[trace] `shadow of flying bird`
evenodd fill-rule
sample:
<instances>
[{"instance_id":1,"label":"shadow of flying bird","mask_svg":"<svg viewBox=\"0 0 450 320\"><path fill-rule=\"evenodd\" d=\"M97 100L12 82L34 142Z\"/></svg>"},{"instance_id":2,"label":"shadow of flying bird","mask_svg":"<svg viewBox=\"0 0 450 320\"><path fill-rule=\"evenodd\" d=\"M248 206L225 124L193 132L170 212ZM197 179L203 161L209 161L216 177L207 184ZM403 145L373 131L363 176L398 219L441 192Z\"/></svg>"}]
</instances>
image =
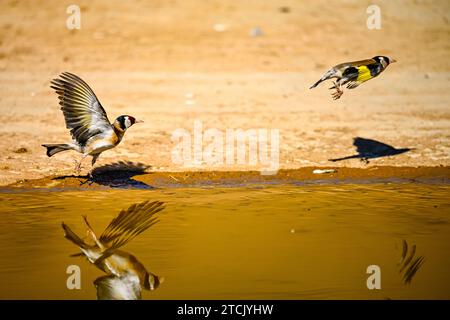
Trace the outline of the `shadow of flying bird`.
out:
<instances>
[{"instance_id":1,"label":"shadow of flying bird","mask_svg":"<svg viewBox=\"0 0 450 320\"><path fill-rule=\"evenodd\" d=\"M357 158L366 163L369 163L369 159L377 158L396 155L404 153L415 149L407 148L402 148L398 149L394 147L384 143L375 140L356 137L354 140L353 144L356 148L357 154L340 158L330 159L328 160L334 162L350 159L354 159Z\"/></svg>"}]
</instances>

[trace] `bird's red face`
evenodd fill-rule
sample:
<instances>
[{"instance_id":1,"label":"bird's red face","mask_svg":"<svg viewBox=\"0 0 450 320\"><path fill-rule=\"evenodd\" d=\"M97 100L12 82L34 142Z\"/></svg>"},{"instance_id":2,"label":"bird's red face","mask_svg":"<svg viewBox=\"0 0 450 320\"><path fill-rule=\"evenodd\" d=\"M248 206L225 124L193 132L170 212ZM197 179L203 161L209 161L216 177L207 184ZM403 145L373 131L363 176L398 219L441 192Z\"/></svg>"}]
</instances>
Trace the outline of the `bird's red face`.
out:
<instances>
[{"instance_id":1,"label":"bird's red face","mask_svg":"<svg viewBox=\"0 0 450 320\"><path fill-rule=\"evenodd\" d=\"M123 115L123 116L118 117L117 121L119 122L121 128L124 130L128 129L130 127L134 124L144 122L128 115Z\"/></svg>"},{"instance_id":2,"label":"bird's red face","mask_svg":"<svg viewBox=\"0 0 450 320\"><path fill-rule=\"evenodd\" d=\"M143 120L139 120L131 116L128 116L129 119L131 124L132 125L136 123L141 123L145 122Z\"/></svg>"},{"instance_id":3,"label":"bird's red face","mask_svg":"<svg viewBox=\"0 0 450 320\"><path fill-rule=\"evenodd\" d=\"M136 121L136 119L134 117L130 116L128 116L128 120L130 121L130 126L134 124Z\"/></svg>"}]
</instances>

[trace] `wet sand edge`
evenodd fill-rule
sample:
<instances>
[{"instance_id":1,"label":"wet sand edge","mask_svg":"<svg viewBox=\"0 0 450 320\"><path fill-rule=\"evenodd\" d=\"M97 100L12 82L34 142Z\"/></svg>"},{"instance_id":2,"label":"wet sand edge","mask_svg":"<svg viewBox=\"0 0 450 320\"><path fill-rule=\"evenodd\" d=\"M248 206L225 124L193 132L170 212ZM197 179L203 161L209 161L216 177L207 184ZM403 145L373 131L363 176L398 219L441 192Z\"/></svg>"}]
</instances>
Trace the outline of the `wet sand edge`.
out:
<instances>
[{"instance_id":1,"label":"wet sand edge","mask_svg":"<svg viewBox=\"0 0 450 320\"><path fill-rule=\"evenodd\" d=\"M117 188L143 188L147 189L156 188L187 187L209 187L255 185L302 184L368 183L373 182L403 182L450 183L450 167L446 166L430 167L410 167L374 166L366 168L341 167L337 168L313 167L305 167L297 169L280 170L275 174L262 174L258 171L192 171L174 172L134 171L123 168L107 170L94 174L92 178L85 176L52 176L36 179L24 179L8 185L0 187L0 190L15 189L94 189Z\"/></svg>"}]
</instances>

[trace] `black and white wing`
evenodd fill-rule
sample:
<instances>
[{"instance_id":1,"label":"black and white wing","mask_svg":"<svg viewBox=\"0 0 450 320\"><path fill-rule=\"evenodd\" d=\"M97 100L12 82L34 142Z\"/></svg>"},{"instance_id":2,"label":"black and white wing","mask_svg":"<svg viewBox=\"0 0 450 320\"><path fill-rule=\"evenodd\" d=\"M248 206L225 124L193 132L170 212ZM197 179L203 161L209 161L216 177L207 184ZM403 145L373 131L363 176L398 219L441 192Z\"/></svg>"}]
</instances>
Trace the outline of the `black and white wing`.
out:
<instances>
[{"instance_id":1,"label":"black and white wing","mask_svg":"<svg viewBox=\"0 0 450 320\"><path fill-rule=\"evenodd\" d=\"M164 209L164 203L159 201L149 202L151 201L145 201L141 203L132 205L126 210L122 210L110 223L102 234L99 239L100 242L111 249L110 252L113 252L113 250L122 246L139 234L158 222L157 218L155 214Z\"/></svg>"},{"instance_id":2,"label":"black and white wing","mask_svg":"<svg viewBox=\"0 0 450 320\"><path fill-rule=\"evenodd\" d=\"M61 109L63 111L67 128L69 129L73 139L77 141L79 145L84 146L88 139L98 134L112 129L110 122L104 109L97 98L95 94L85 81L73 74L68 72L64 72L58 78L51 81L51 86L56 92L60 101Z\"/></svg>"}]
</instances>

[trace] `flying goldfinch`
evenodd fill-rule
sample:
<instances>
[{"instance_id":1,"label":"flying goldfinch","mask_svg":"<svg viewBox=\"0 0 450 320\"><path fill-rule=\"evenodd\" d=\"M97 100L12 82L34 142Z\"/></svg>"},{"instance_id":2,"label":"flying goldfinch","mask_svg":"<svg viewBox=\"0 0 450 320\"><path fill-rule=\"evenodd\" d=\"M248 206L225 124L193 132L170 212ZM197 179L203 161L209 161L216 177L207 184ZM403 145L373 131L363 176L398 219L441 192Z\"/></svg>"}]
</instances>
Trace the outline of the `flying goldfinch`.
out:
<instances>
[{"instance_id":1,"label":"flying goldfinch","mask_svg":"<svg viewBox=\"0 0 450 320\"><path fill-rule=\"evenodd\" d=\"M376 56L371 59L364 60L344 63L334 66L324 74L320 80L319 80L309 88L312 89L325 80L337 78L337 81L333 81L334 86L328 89L335 89L336 91L332 93L333 100L338 100L343 94L342 86L347 85L347 89L354 89L362 83L367 81L377 76L384 71L389 64L397 61L384 56Z\"/></svg>"},{"instance_id":2,"label":"flying goldfinch","mask_svg":"<svg viewBox=\"0 0 450 320\"><path fill-rule=\"evenodd\" d=\"M47 156L50 157L57 153L68 150L74 150L83 154L82 158L75 168L78 173L81 169L81 163L88 155L92 156L92 167L101 153L118 145L122 139L127 129L136 123L143 122L128 115L121 115L111 124L104 109L100 103L92 89L81 78L71 73L65 72L61 74L59 79L55 79L51 81L51 88L55 90L60 101L61 108L65 118L66 126L70 131L73 140L71 143L59 144L43 144L47 149Z\"/></svg>"},{"instance_id":3,"label":"flying goldfinch","mask_svg":"<svg viewBox=\"0 0 450 320\"><path fill-rule=\"evenodd\" d=\"M163 279L147 271L145 267L132 255L119 249L139 234L158 222L155 214L164 209L163 203L158 201L151 202L147 201L141 203L132 205L126 210L122 210L109 224L99 238L98 238L87 220L87 216L83 216L87 229L87 233L94 244L88 244L76 234L63 222L62 225L65 237L80 248L81 253L72 256L84 255L89 261L108 275L118 278L103 278L97 281L96 286L102 285L101 289L107 289L113 296L115 291L119 296L121 291L124 296L130 295L136 297L138 293L136 290L137 286L149 290L155 290L163 280ZM116 288L107 288L116 285Z\"/></svg>"}]
</instances>

